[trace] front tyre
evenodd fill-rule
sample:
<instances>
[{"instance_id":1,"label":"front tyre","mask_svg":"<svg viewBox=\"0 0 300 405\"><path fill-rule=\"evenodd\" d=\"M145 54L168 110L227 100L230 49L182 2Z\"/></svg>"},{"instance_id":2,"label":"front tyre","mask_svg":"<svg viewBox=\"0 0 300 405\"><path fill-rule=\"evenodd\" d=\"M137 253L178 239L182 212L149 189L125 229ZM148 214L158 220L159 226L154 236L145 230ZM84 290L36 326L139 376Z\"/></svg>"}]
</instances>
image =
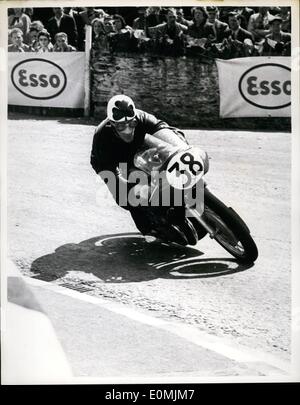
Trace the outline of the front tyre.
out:
<instances>
[{"instance_id":1,"label":"front tyre","mask_svg":"<svg viewBox=\"0 0 300 405\"><path fill-rule=\"evenodd\" d=\"M215 235L214 239L226 250L235 257L240 263L252 263L258 258L258 251L255 243L251 236L249 231L246 225L238 215L230 208L229 208L224 204L209 191L205 188L205 207L203 215L204 220L215 230Z\"/></svg>"}]
</instances>

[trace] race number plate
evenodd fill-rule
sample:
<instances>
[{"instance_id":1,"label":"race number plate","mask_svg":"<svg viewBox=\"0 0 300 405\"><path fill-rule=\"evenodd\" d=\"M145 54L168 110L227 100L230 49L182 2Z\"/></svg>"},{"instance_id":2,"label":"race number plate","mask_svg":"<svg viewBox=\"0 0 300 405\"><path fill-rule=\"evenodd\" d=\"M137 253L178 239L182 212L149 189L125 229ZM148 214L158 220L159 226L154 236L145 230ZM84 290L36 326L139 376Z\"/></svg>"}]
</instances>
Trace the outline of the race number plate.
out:
<instances>
[{"instance_id":1,"label":"race number plate","mask_svg":"<svg viewBox=\"0 0 300 405\"><path fill-rule=\"evenodd\" d=\"M172 158L168 164L166 171L166 176L168 181L171 186L177 189L188 189L194 186L200 179L204 173L204 163L201 154L202 151L194 147L187 150L178 153L174 156Z\"/></svg>"}]
</instances>

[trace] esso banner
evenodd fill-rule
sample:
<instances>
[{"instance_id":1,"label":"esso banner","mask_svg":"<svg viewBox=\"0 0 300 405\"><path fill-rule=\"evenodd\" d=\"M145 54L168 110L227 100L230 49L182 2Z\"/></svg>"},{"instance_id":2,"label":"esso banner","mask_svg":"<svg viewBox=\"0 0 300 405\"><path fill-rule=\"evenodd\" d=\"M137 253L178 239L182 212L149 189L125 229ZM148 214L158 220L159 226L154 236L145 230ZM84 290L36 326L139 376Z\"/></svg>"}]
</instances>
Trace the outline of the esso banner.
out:
<instances>
[{"instance_id":1,"label":"esso banner","mask_svg":"<svg viewBox=\"0 0 300 405\"><path fill-rule=\"evenodd\" d=\"M291 117L291 78L290 57L250 57L227 60L216 59L219 78L220 102L220 117L224 118L237 117Z\"/></svg>"},{"instance_id":2,"label":"esso banner","mask_svg":"<svg viewBox=\"0 0 300 405\"><path fill-rule=\"evenodd\" d=\"M13 105L54 107L71 108L84 108L84 70L85 56L84 52L64 53L57 53L56 52L43 54L31 53L8 53L8 104Z\"/></svg>"}]
</instances>

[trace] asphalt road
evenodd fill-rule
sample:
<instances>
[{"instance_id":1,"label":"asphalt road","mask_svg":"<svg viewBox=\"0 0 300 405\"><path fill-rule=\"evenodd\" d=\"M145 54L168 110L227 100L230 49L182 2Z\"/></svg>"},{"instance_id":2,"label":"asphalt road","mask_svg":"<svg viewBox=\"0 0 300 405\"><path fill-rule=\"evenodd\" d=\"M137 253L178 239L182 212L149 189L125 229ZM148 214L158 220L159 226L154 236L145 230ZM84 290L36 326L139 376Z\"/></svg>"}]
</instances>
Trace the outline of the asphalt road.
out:
<instances>
[{"instance_id":1,"label":"asphalt road","mask_svg":"<svg viewBox=\"0 0 300 405\"><path fill-rule=\"evenodd\" d=\"M8 136L8 235L9 257L16 263L22 274L67 287L83 288L85 294L103 298L112 303L122 303L145 314L149 314L160 319L191 325L214 336L228 339L235 344L263 351L288 361L290 353L290 165L290 133L276 133L186 130L186 135L191 144L198 145L206 149L210 157L210 171L206 177L211 189L218 197L237 211L248 225L259 249L259 258L251 268L240 267L227 252L207 237L192 248L170 247L146 243L137 231L128 213L117 206L105 191L105 186L99 181L89 165L89 157L94 127L73 119L29 119L16 115L10 117Z\"/></svg>"}]
</instances>

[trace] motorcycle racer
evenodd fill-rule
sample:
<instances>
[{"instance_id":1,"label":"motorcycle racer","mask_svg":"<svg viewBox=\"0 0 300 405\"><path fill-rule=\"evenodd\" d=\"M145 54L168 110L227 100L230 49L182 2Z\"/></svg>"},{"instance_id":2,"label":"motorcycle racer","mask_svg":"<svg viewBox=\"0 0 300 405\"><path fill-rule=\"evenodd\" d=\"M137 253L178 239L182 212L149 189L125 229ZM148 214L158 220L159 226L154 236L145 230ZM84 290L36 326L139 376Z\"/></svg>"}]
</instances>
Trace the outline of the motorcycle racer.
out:
<instances>
[{"instance_id":1,"label":"motorcycle racer","mask_svg":"<svg viewBox=\"0 0 300 405\"><path fill-rule=\"evenodd\" d=\"M126 163L129 169L133 167L133 161L135 154L143 144L146 134L149 134L171 145L178 146L186 146L187 143L182 132L176 128L170 127L167 123L144 111L137 109L132 99L125 95L116 95L110 99L107 105L107 118L102 121L95 130L92 147L90 162L95 172L101 176L101 172L106 171L110 171L115 174L117 182L117 190L119 182L126 181L119 169L120 163ZM106 183L116 201L119 205L120 195L114 195L108 183ZM128 209L128 206L122 206L123 208Z\"/></svg>"}]
</instances>

